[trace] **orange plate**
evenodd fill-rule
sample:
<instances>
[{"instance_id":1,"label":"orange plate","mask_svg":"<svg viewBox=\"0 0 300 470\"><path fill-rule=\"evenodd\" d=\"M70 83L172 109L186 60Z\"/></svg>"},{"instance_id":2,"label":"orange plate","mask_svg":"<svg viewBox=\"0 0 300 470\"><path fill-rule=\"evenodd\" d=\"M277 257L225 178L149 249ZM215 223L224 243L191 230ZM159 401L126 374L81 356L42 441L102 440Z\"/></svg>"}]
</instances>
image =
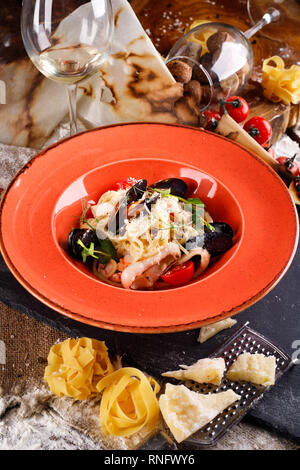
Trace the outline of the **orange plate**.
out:
<instances>
[{"instance_id":1,"label":"orange plate","mask_svg":"<svg viewBox=\"0 0 300 470\"><path fill-rule=\"evenodd\" d=\"M113 126L92 130L62 141L41 152L18 173L3 196L0 215L1 229L0 247L5 261L17 279L29 292L51 308L78 321L109 329L133 332L157 333L192 329L233 315L250 306L267 293L284 275L294 256L298 239L298 221L293 202L284 184L269 166L244 148L222 137L202 130L163 124L136 123ZM203 199L214 219L229 222L235 230L235 244L197 280L185 286L161 291L130 291L101 283L83 264L70 259L65 250L67 235L81 212L82 199L95 200L116 181L128 176L147 179L149 183L169 177L181 177L188 182L191 193Z\"/></svg>"}]
</instances>

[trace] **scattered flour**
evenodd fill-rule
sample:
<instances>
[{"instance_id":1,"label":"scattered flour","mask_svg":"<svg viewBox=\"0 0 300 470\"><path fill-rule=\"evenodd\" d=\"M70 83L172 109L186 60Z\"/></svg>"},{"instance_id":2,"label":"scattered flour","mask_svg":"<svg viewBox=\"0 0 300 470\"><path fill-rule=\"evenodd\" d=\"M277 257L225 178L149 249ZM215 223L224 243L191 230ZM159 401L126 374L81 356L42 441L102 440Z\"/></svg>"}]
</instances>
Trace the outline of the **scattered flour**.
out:
<instances>
[{"instance_id":1,"label":"scattered flour","mask_svg":"<svg viewBox=\"0 0 300 470\"><path fill-rule=\"evenodd\" d=\"M69 425L56 413L48 406L48 401L50 396L47 391L39 389L33 389L21 398L18 396L0 397L0 450L101 450L100 443Z\"/></svg>"}]
</instances>

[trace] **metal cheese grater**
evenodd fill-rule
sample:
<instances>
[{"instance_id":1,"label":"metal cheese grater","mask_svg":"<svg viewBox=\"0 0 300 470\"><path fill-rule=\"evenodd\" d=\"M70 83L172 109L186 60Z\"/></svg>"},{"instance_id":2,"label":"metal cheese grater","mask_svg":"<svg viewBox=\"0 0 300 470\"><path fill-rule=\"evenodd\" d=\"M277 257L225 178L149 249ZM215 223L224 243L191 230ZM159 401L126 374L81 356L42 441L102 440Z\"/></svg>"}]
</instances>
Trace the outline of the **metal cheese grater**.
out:
<instances>
[{"instance_id":1,"label":"metal cheese grater","mask_svg":"<svg viewBox=\"0 0 300 470\"><path fill-rule=\"evenodd\" d=\"M184 441L185 445L189 443L195 446L203 446L212 445L224 435L226 431L241 420L250 408L262 397L264 392L270 388L246 382L233 382L224 378L220 386L208 384L200 384L193 381L185 381L184 385L193 390L202 393L215 393L224 391L231 389L241 396L240 400L226 409L208 424ZM240 354L247 352L252 354L259 353L269 356L272 355L276 357L276 370L275 381L293 365L292 359L284 352L262 335L251 329L247 323L230 336L217 350L208 357L223 357L225 361L227 370Z\"/></svg>"}]
</instances>

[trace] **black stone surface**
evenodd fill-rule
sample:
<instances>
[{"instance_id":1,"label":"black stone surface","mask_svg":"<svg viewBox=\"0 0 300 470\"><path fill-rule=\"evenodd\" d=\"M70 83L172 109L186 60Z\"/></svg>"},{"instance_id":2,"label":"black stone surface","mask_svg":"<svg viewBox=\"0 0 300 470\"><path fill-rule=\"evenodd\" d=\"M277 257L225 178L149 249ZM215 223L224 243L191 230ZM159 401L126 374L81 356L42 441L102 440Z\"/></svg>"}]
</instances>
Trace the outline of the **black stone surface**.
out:
<instances>
[{"instance_id":1,"label":"black stone surface","mask_svg":"<svg viewBox=\"0 0 300 470\"><path fill-rule=\"evenodd\" d=\"M107 345L110 349L123 356L123 360L132 366L136 366L157 377L164 371L177 369L179 364L192 364L201 357L205 357L217 348L234 329L222 332L201 345L197 340L199 329L186 332L154 335L133 334L113 332L88 326L67 318L50 309L31 296L15 279L9 271L1 257L0 259L0 300L13 308L66 333L70 336L87 336L105 340ZM255 305L236 316L237 322L236 328L249 321L252 328L263 334L291 355L299 350L298 357L300 362L300 291L299 287L300 273L300 246L288 272L278 285L265 297ZM300 444L300 366L295 366L279 379L275 386L268 391L257 405L249 411L247 418L259 423L263 426L274 430Z\"/></svg>"}]
</instances>

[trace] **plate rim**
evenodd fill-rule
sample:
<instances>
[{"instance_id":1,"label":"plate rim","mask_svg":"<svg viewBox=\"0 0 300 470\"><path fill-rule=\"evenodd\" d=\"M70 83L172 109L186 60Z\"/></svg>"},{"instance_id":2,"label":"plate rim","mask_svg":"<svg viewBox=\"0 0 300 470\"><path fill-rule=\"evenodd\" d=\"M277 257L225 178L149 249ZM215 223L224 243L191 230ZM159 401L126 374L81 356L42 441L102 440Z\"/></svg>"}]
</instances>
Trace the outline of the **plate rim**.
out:
<instances>
[{"instance_id":1,"label":"plate rim","mask_svg":"<svg viewBox=\"0 0 300 470\"><path fill-rule=\"evenodd\" d=\"M129 123L120 123L97 127L83 131L72 136L66 137L50 145L43 149L35 155L16 173L1 196L0 205L0 251L6 264L19 283L32 295L44 304L53 310L73 320L96 327L119 332L153 334L177 332L186 331L194 329L210 324L239 313L250 307L265 296L277 285L288 270L295 256L299 239L299 218L298 220L295 204L286 186L282 180L272 168L258 156L242 145L216 133L190 126L167 123L147 122L131 122ZM253 158L265 167L277 180L285 191L289 194L291 205L295 216L296 226L296 232L293 250L288 261L285 265L264 288L241 304L230 309L222 312L206 320L201 320L180 324L164 326L137 326L117 324L94 319L69 310L61 306L50 300L29 283L16 268L10 258L6 250L2 234L1 222L2 218L2 213L7 195L19 177L33 164L35 160L41 158L50 150L70 140L82 135L107 129L136 125L141 126L168 127L186 129L192 130L193 132L206 133L236 146L246 152Z\"/></svg>"}]
</instances>

